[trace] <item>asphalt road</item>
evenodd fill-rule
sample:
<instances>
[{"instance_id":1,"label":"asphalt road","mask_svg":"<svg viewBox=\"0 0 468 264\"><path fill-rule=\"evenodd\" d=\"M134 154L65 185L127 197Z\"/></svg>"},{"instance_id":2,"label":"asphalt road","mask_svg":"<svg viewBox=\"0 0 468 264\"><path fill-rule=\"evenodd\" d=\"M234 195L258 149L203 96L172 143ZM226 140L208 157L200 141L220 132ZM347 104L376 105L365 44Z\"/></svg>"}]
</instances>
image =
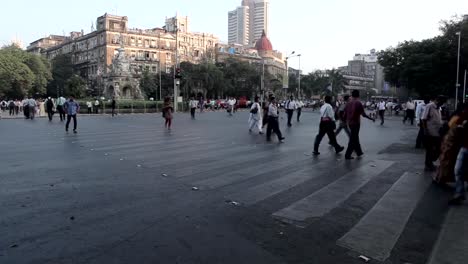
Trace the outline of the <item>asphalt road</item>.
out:
<instances>
[{"instance_id":1,"label":"asphalt road","mask_svg":"<svg viewBox=\"0 0 468 264\"><path fill-rule=\"evenodd\" d=\"M189 115L176 115L172 132L165 131L161 117L157 115L91 116L79 116L78 134L65 134L63 123L55 120L50 124L46 119L26 120L0 120L0 263L214 263L246 263L250 264L299 263L365 263L359 256L367 256L372 263L466 263L468 243L468 206L450 208L446 205L452 191L432 185L430 174L423 172L424 153L413 148L417 128L403 125L400 119L392 118L384 126L364 120L360 138L366 155L361 160L345 161L343 155L335 155L324 137L320 157L311 157L319 116L315 113L304 113L301 123L294 123L292 128L285 128L285 119L280 122L287 141L283 144L265 142L264 136L247 133L247 112L228 117L224 112L198 114L197 120L190 120ZM340 144L348 143L343 132L339 137Z\"/></svg>"}]
</instances>

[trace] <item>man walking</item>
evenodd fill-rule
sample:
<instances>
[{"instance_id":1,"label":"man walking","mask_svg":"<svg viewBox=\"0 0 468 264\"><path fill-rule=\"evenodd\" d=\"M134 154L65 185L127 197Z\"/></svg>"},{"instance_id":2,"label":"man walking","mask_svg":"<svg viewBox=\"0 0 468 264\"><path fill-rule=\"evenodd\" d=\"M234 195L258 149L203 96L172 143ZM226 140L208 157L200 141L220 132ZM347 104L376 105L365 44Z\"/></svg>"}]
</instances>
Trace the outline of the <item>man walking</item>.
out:
<instances>
[{"instance_id":1,"label":"man walking","mask_svg":"<svg viewBox=\"0 0 468 264\"><path fill-rule=\"evenodd\" d=\"M65 119L65 114L64 105L66 101L66 99L62 96L60 96L57 100L56 105L57 103L57 110L59 113L60 117L60 121L64 121Z\"/></svg>"},{"instance_id":2,"label":"man walking","mask_svg":"<svg viewBox=\"0 0 468 264\"><path fill-rule=\"evenodd\" d=\"M278 122L279 117L279 113L275 98L276 97L271 97L270 99L270 103L268 109L268 116L267 131L266 138L267 136L267 141L270 142L271 140L271 135L272 131L277 135L278 139L281 143L283 143L285 138L283 137L279 127L279 120Z\"/></svg>"},{"instance_id":3,"label":"man walking","mask_svg":"<svg viewBox=\"0 0 468 264\"><path fill-rule=\"evenodd\" d=\"M348 136L349 139L350 135L350 131L346 120L344 116L345 107L349 101L350 97L349 95L345 95L343 99L343 103L339 106L337 115L339 119L339 124L337 130L336 128L335 136L337 137L343 129L345 132Z\"/></svg>"},{"instance_id":4,"label":"man walking","mask_svg":"<svg viewBox=\"0 0 468 264\"><path fill-rule=\"evenodd\" d=\"M30 97L28 101L29 115L29 116L32 121L35 117L37 104L35 100L31 97Z\"/></svg>"},{"instance_id":5,"label":"man walking","mask_svg":"<svg viewBox=\"0 0 468 264\"><path fill-rule=\"evenodd\" d=\"M433 98L433 100L431 103L427 104L421 119L424 131L425 137L426 156L425 160L425 164L426 170L434 171L436 167L433 163L438 159L440 152L440 148L441 140L439 131L442 125L441 113L439 109L443 102L442 97Z\"/></svg>"},{"instance_id":6,"label":"man walking","mask_svg":"<svg viewBox=\"0 0 468 264\"><path fill-rule=\"evenodd\" d=\"M73 96L71 96L69 100L64 104L64 108L67 114L66 131L67 133L69 129L69 125L72 118L74 123L73 133L77 133L77 115L79 112L80 108L79 104L75 101Z\"/></svg>"},{"instance_id":7,"label":"man walking","mask_svg":"<svg viewBox=\"0 0 468 264\"><path fill-rule=\"evenodd\" d=\"M418 135L416 140L416 144L415 148L418 149L422 148L424 144L424 131L422 119L423 114L425 110L427 104L429 104L429 100L426 98L425 97L424 102L419 103L416 108L416 120L418 127L419 125L419 130Z\"/></svg>"},{"instance_id":8,"label":"man walking","mask_svg":"<svg viewBox=\"0 0 468 264\"><path fill-rule=\"evenodd\" d=\"M194 96L192 96L189 102L190 111L191 115L191 117L194 121L195 118L195 115L198 104L198 102L199 101L195 100Z\"/></svg>"},{"instance_id":9,"label":"man walking","mask_svg":"<svg viewBox=\"0 0 468 264\"><path fill-rule=\"evenodd\" d=\"M383 99L378 103L378 108L379 114L381 121L381 125L385 124L384 123L384 119L386 108L386 104Z\"/></svg>"},{"instance_id":10,"label":"man walking","mask_svg":"<svg viewBox=\"0 0 468 264\"><path fill-rule=\"evenodd\" d=\"M113 97L111 103L111 110L112 116L113 118L115 114L116 115L115 111L116 107L116 102L115 97Z\"/></svg>"},{"instance_id":11,"label":"man walking","mask_svg":"<svg viewBox=\"0 0 468 264\"><path fill-rule=\"evenodd\" d=\"M100 103L97 97L94 103L95 113L96 114L100 113L99 112L99 109Z\"/></svg>"},{"instance_id":12,"label":"man walking","mask_svg":"<svg viewBox=\"0 0 468 264\"><path fill-rule=\"evenodd\" d=\"M51 97L48 97L48 98L46 102L46 109L48 116L49 122L51 122L53 118L54 110L54 103Z\"/></svg>"},{"instance_id":13,"label":"man walking","mask_svg":"<svg viewBox=\"0 0 468 264\"><path fill-rule=\"evenodd\" d=\"M294 111L297 107L296 101L295 101L293 96L290 96L289 100L285 103L285 107L284 105L287 115L287 126L290 127L292 126L291 122L293 115Z\"/></svg>"},{"instance_id":14,"label":"man walking","mask_svg":"<svg viewBox=\"0 0 468 264\"><path fill-rule=\"evenodd\" d=\"M302 100L298 100L300 101L297 101L297 122L300 122L300 118L302 111L303 106L304 108L304 104Z\"/></svg>"},{"instance_id":15,"label":"man walking","mask_svg":"<svg viewBox=\"0 0 468 264\"><path fill-rule=\"evenodd\" d=\"M89 115L92 114L92 102L91 101L87 101L86 103L87 107L87 112Z\"/></svg>"},{"instance_id":16,"label":"man walking","mask_svg":"<svg viewBox=\"0 0 468 264\"><path fill-rule=\"evenodd\" d=\"M414 124L415 112L415 106L411 99L410 98L406 104L406 114L404 119L403 121L404 125L408 119L410 120L410 124L412 125Z\"/></svg>"},{"instance_id":17,"label":"man walking","mask_svg":"<svg viewBox=\"0 0 468 264\"><path fill-rule=\"evenodd\" d=\"M326 96L324 105L321 107L320 112L321 116L318 135L316 136L313 153L315 156L320 155L319 146L325 134L327 134L331 145L334 147L337 154L343 151L344 147L340 146L337 142L334 130L336 126L333 109L331 105L331 100L332 100L331 96Z\"/></svg>"},{"instance_id":18,"label":"man walking","mask_svg":"<svg viewBox=\"0 0 468 264\"><path fill-rule=\"evenodd\" d=\"M344 112L344 116L350 129L350 137L348 145L345 156L345 159L350 160L355 158L351 156L355 151L358 157L364 154L361 147L360 142L359 136L360 128L361 116L366 118L375 122L375 119L371 118L366 114L363 106L359 99L360 95L359 90L354 90L352 93L352 99L346 106Z\"/></svg>"},{"instance_id":19,"label":"man walking","mask_svg":"<svg viewBox=\"0 0 468 264\"><path fill-rule=\"evenodd\" d=\"M249 132L253 132L254 127L257 127L259 131L259 134L263 134L262 127L262 110L261 106L259 102L259 98L257 95L254 100L254 102L251 107L249 119Z\"/></svg>"}]
</instances>

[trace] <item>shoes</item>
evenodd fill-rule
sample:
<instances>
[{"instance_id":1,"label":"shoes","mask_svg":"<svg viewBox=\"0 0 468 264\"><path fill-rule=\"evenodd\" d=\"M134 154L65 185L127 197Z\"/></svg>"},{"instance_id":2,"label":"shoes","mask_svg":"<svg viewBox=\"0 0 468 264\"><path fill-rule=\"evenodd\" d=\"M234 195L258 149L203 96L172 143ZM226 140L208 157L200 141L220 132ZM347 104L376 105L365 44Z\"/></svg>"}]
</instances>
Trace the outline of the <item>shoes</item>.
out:
<instances>
[{"instance_id":1,"label":"shoes","mask_svg":"<svg viewBox=\"0 0 468 264\"><path fill-rule=\"evenodd\" d=\"M459 205L464 204L462 203L466 200L465 196L461 195L460 196L452 198L449 202L449 205Z\"/></svg>"},{"instance_id":2,"label":"shoes","mask_svg":"<svg viewBox=\"0 0 468 264\"><path fill-rule=\"evenodd\" d=\"M75 130L73 130L73 133L76 134L78 132Z\"/></svg>"},{"instance_id":3,"label":"shoes","mask_svg":"<svg viewBox=\"0 0 468 264\"><path fill-rule=\"evenodd\" d=\"M260 130L259 134L262 135L265 133L261 131Z\"/></svg>"},{"instance_id":4,"label":"shoes","mask_svg":"<svg viewBox=\"0 0 468 264\"><path fill-rule=\"evenodd\" d=\"M278 140L283 141L285 140L285 137L282 137Z\"/></svg>"},{"instance_id":5,"label":"shoes","mask_svg":"<svg viewBox=\"0 0 468 264\"><path fill-rule=\"evenodd\" d=\"M253 132L251 131L253 130L249 129L249 133Z\"/></svg>"},{"instance_id":6,"label":"shoes","mask_svg":"<svg viewBox=\"0 0 468 264\"><path fill-rule=\"evenodd\" d=\"M356 159L354 157L350 156L344 158L347 160L351 160Z\"/></svg>"},{"instance_id":7,"label":"shoes","mask_svg":"<svg viewBox=\"0 0 468 264\"><path fill-rule=\"evenodd\" d=\"M340 146L340 147L336 149L336 154L338 154L342 152L345 148L342 146Z\"/></svg>"},{"instance_id":8,"label":"shoes","mask_svg":"<svg viewBox=\"0 0 468 264\"><path fill-rule=\"evenodd\" d=\"M358 156L356 157L360 158L365 154L363 153L361 153L356 155Z\"/></svg>"},{"instance_id":9,"label":"shoes","mask_svg":"<svg viewBox=\"0 0 468 264\"><path fill-rule=\"evenodd\" d=\"M286 125L289 127L290 127L293 125L291 124Z\"/></svg>"},{"instance_id":10,"label":"shoes","mask_svg":"<svg viewBox=\"0 0 468 264\"><path fill-rule=\"evenodd\" d=\"M282 143L286 142L283 140L278 141L281 143Z\"/></svg>"},{"instance_id":11,"label":"shoes","mask_svg":"<svg viewBox=\"0 0 468 264\"><path fill-rule=\"evenodd\" d=\"M317 156L321 154L320 152L314 151L312 154L315 156Z\"/></svg>"}]
</instances>

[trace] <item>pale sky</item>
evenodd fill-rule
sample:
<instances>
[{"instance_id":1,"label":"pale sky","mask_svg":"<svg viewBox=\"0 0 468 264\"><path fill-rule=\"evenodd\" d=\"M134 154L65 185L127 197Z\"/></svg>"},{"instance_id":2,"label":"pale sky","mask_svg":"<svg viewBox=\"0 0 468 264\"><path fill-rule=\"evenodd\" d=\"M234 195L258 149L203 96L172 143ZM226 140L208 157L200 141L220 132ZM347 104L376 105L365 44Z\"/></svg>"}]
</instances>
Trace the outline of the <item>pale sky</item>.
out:
<instances>
[{"instance_id":1,"label":"pale sky","mask_svg":"<svg viewBox=\"0 0 468 264\"><path fill-rule=\"evenodd\" d=\"M301 68L306 72L346 65L355 53L366 53L373 48L380 50L393 46L404 40L419 40L432 37L438 34L439 22L455 15L468 14L468 0L309 0L270 0L270 38L273 48L288 54L292 51L302 54ZM4 45L17 38L22 41L24 47L34 40L49 34L61 34L83 29L86 33L90 31L91 24L99 16L108 13L129 16L129 27L150 28L163 26L165 18L177 14L189 16L191 21L191 31L213 33L227 43L227 12L240 5L241 0L191 0L151 1L135 0L131 1L117 0L113 1L93 0L68 1L58 0L48 0L36 1L16 0L14 1L2 1L0 44ZM298 59L291 59L290 66L297 68Z\"/></svg>"}]
</instances>

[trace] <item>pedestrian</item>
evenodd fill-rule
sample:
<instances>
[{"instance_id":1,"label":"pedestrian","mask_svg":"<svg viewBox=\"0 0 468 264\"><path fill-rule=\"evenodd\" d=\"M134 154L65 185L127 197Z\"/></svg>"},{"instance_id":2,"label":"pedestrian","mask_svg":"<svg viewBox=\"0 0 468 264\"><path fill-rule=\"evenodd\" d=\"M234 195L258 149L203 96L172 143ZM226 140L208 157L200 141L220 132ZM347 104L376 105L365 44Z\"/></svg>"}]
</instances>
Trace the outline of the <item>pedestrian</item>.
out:
<instances>
[{"instance_id":1,"label":"pedestrian","mask_svg":"<svg viewBox=\"0 0 468 264\"><path fill-rule=\"evenodd\" d=\"M29 117L32 121L35 118L37 105L36 99L35 101L31 96L28 100L28 107Z\"/></svg>"},{"instance_id":2,"label":"pedestrian","mask_svg":"<svg viewBox=\"0 0 468 264\"><path fill-rule=\"evenodd\" d=\"M304 106L304 105L303 101L299 99L297 102L297 122L300 122L300 117L302 113L302 109Z\"/></svg>"},{"instance_id":3,"label":"pedestrian","mask_svg":"<svg viewBox=\"0 0 468 264\"><path fill-rule=\"evenodd\" d=\"M97 97L94 103L95 113L95 114L99 114L99 110L100 102L98 98Z\"/></svg>"},{"instance_id":4,"label":"pedestrian","mask_svg":"<svg viewBox=\"0 0 468 264\"><path fill-rule=\"evenodd\" d=\"M291 95L288 101L287 100L284 106L287 114L287 126L290 127L292 126L291 122L294 112L297 107L296 101L295 101L293 96Z\"/></svg>"},{"instance_id":5,"label":"pedestrian","mask_svg":"<svg viewBox=\"0 0 468 264\"><path fill-rule=\"evenodd\" d=\"M423 148L424 144L424 129L422 123L422 116L425 110L427 104L429 104L429 100L426 98L425 97L424 102L419 103L416 108L416 121L419 128L419 131L417 136L415 148L418 149Z\"/></svg>"},{"instance_id":6,"label":"pedestrian","mask_svg":"<svg viewBox=\"0 0 468 264\"><path fill-rule=\"evenodd\" d=\"M386 108L386 104L383 99L378 103L378 106L379 116L381 120L381 125L383 125L385 121L384 119L385 115Z\"/></svg>"},{"instance_id":7,"label":"pedestrian","mask_svg":"<svg viewBox=\"0 0 468 264\"><path fill-rule=\"evenodd\" d=\"M162 110L163 113L163 117L165 118L165 128L168 128L166 129L171 130L173 115L174 110L172 105L171 103L171 99L170 97L166 97L164 101L164 106Z\"/></svg>"},{"instance_id":8,"label":"pedestrian","mask_svg":"<svg viewBox=\"0 0 468 264\"><path fill-rule=\"evenodd\" d=\"M89 115L92 114L92 102L91 101L87 101L86 103L87 107L87 112Z\"/></svg>"},{"instance_id":9,"label":"pedestrian","mask_svg":"<svg viewBox=\"0 0 468 264\"><path fill-rule=\"evenodd\" d=\"M458 205L462 203L462 202L466 200L465 193L465 184L468 180L468 122L466 119L461 126L460 124L458 128L460 131L460 137L462 141L462 146L459 151L457 157L454 171L455 177L455 194L453 198L449 202L450 205Z\"/></svg>"},{"instance_id":10,"label":"pedestrian","mask_svg":"<svg viewBox=\"0 0 468 264\"><path fill-rule=\"evenodd\" d=\"M115 108L116 110L116 102L115 97L113 97L111 103L111 113L113 118L114 116L115 114L116 116Z\"/></svg>"},{"instance_id":11,"label":"pedestrian","mask_svg":"<svg viewBox=\"0 0 468 264\"><path fill-rule=\"evenodd\" d=\"M9 115L12 116L15 114L15 102L12 100L10 100L8 104L9 111Z\"/></svg>"},{"instance_id":12,"label":"pedestrian","mask_svg":"<svg viewBox=\"0 0 468 264\"><path fill-rule=\"evenodd\" d=\"M344 147L340 146L337 142L335 132L336 125L336 121L334 116L335 114L332 106L331 105L331 100L332 100L331 96L325 96L325 104L321 107L320 111L321 117L320 116L319 132L315 139L314 149L313 154L316 155L320 155L319 148L321 141L326 134L328 137L331 145L334 147L337 154L343 151Z\"/></svg>"},{"instance_id":13,"label":"pedestrian","mask_svg":"<svg viewBox=\"0 0 468 264\"><path fill-rule=\"evenodd\" d=\"M276 134L280 143L283 143L285 138L283 137L279 127L279 112L275 97L272 96L270 99L270 103L268 109L268 120L266 138L267 136L267 141L270 142L271 140L271 135L272 131Z\"/></svg>"},{"instance_id":14,"label":"pedestrian","mask_svg":"<svg viewBox=\"0 0 468 264\"><path fill-rule=\"evenodd\" d=\"M360 143L359 134L360 130L361 116L366 118L375 122L375 120L367 115L364 109L364 107L359 99L360 95L359 90L354 90L352 93L352 100L349 102L347 104L344 111L344 117L349 127L350 131L350 137L348 145L345 156L345 159L350 160L355 158L352 156L353 152L356 152L357 156L360 157L364 154L361 147Z\"/></svg>"},{"instance_id":15,"label":"pedestrian","mask_svg":"<svg viewBox=\"0 0 468 264\"><path fill-rule=\"evenodd\" d=\"M15 100L15 115L18 115L20 111L21 106L21 102L19 100Z\"/></svg>"},{"instance_id":16,"label":"pedestrian","mask_svg":"<svg viewBox=\"0 0 468 264\"><path fill-rule=\"evenodd\" d=\"M70 96L69 100L64 104L64 109L67 115L67 120L65 130L66 128L66 132L68 132L71 119L73 119L74 125L73 129L73 133L77 134L77 115L79 112L80 108L79 103L75 101L73 96Z\"/></svg>"},{"instance_id":17,"label":"pedestrian","mask_svg":"<svg viewBox=\"0 0 468 264\"><path fill-rule=\"evenodd\" d=\"M192 119L195 119L195 115L197 107L199 103L195 98L196 97L192 96L189 102L189 104L191 116Z\"/></svg>"},{"instance_id":18,"label":"pedestrian","mask_svg":"<svg viewBox=\"0 0 468 264\"><path fill-rule=\"evenodd\" d=\"M39 112L39 116L42 117L46 115L45 107L45 103L43 99L40 99L38 103L39 107L38 108Z\"/></svg>"},{"instance_id":19,"label":"pedestrian","mask_svg":"<svg viewBox=\"0 0 468 264\"><path fill-rule=\"evenodd\" d=\"M202 96L200 96L199 99L200 112L201 114L204 110L205 104L204 97Z\"/></svg>"},{"instance_id":20,"label":"pedestrian","mask_svg":"<svg viewBox=\"0 0 468 264\"><path fill-rule=\"evenodd\" d=\"M48 97L47 101L46 102L46 109L48 116L49 122L51 122L53 118L54 112L54 103L51 97Z\"/></svg>"},{"instance_id":21,"label":"pedestrian","mask_svg":"<svg viewBox=\"0 0 468 264\"><path fill-rule=\"evenodd\" d=\"M61 123L63 121L65 121L65 115L64 104L66 103L66 99L62 96L61 96L57 98L56 106L59 113Z\"/></svg>"},{"instance_id":22,"label":"pedestrian","mask_svg":"<svg viewBox=\"0 0 468 264\"><path fill-rule=\"evenodd\" d=\"M254 102L251 107L249 119L249 132L252 132L255 127L257 127L259 131L259 134L263 134L262 125L263 127L262 120L262 110L261 106L259 102L259 98L257 95L254 100Z\"/></svg>"},{"instance_id":23,"label":"pedestrian","mask_svg":"<svg viewBox=\"0 0 468 264\"><path fill-rule=\"evenodd\" d=\"M344 116L345 107L349 101L350 97L349 95L345 95L343 99L343 101L338 108L336 117L337 116L339 120L339 122L338 127L335 132L335 136L337 137L343 129L345 132L348 136L349 139L350 135L350 131L346 120Z\"/></svg>"},{"instance_id":24,"label":"pedestrian","mask_svg":"<svg viewBox=\"0 0 468 264\"><path fill-rule=\"evenodd\" d=\"M23 113L25 117L25 119L29 119L29 99L25 98L24 98L22 102L23 109Z\"/></svg>"},{"instance_id":25,"label":"pedestrian","mask_svg":"<svg viewBox=\"0 0 468 264\"><path fill-rule=\"evenodd\" d=\"M236 101L233 97L229 97L231 98L228 101L228 112L230 116L232 116L234 112L235 108Z\"/></svg>"},{"instance_id":26,"label":"pedestrian","mask_svg":"<svg viewBox=\"0 0 468 264\"><path fill-rule=\"evenodd\" d=\"M403 123L405 124L408 119L410 120L410 124L413 125L415 116L415 104L413 103L411 97L406 104L406 114L404 118Z\"/></svg>"},{"instance_id":27,"label":"pedestrian","mask_svg":"<svg viewBox=\"0 0 468 264\"><path fill-rule=\"evenodd\" d=\"M0 108L2 112L6 111L8 104L5 100L2 100L0 103Z\"/></svg>"},{"instance_id":28,"label":"pedestrian","mask_svg":"<svg viewBox=\"0 0 468 264\"><path fill-rule=\"evenodd\" d=\"M425 166L426 170L432 171L436 168L433 163L438 159L440 151L440 146L441 142L440 131L442 124L441 114L439 108L443 103L443 99L440 95L439 97L433 98L432 102L426 105L426 107L421 118L424 130L425 138L426 155L425 162Z\"/></svg>"}]
</instances>

